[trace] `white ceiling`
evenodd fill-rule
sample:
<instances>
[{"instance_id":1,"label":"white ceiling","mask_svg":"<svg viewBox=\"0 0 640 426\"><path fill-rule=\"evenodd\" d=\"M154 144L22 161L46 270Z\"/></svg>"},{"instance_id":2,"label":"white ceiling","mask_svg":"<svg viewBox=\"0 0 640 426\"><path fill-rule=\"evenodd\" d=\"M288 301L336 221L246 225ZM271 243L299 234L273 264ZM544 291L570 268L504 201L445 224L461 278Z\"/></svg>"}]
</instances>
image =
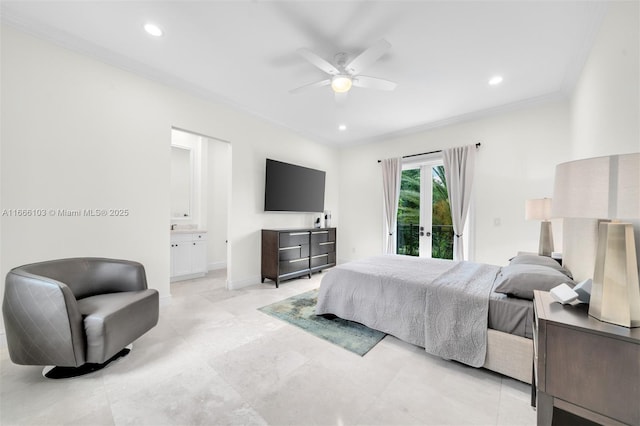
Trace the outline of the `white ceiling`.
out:
<instances>
[{"instance_id":1,"label":"white ceiling","mask_svg":"<svg viewBox=\"0 0 640 426\"><path fill-rule=\"evenodd\" d=\"M336 145L364 143L552 98L564 96L573 88L606 10L604 2L578 1L318 1L314 2L272 1L66 1L1 1L2 21L118 66L211 99L220 100L288 128L318 142ZM363 73L397 82L399 87L392 92L353 88L344 104L336 104L329 86L294 95L288 90L323 79L326 75L296 54L296 50L305 46L330 61L338 51L356 55L383 37L391 43L392 49ZM155 39L144 32L143 25L152 21L164 30L165 36ZM504 76L504 83L495 87L487 85L489 78L497 74ZM339 124L346 124L347 131L338 131Z\"/></svg>"}]
</instances>

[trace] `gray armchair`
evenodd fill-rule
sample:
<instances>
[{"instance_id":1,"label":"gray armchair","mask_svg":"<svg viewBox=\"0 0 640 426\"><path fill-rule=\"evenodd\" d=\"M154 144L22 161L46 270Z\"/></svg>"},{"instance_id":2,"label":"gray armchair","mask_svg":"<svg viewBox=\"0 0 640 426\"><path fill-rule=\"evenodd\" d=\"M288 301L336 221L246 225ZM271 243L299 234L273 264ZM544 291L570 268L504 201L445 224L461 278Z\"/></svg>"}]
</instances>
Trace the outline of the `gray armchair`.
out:
<instances>
[{"instance_id":1,"label":"gray armchair","mask_svg":"<svg viewBox=\"0 0 640 426\"><path fill-rule=\"evenodd\" d=\"M10 358L14 363L24 365L50 365L64 368L64 376L71 376L99 369L116 357L128 353L122 350L157 324L159 312L159 299L157 290L148 289L144 267L140 263L122 260L99 258L71 258L30 264L12 269L7 275L2 309Z\"/></svg>"}]
</instances>

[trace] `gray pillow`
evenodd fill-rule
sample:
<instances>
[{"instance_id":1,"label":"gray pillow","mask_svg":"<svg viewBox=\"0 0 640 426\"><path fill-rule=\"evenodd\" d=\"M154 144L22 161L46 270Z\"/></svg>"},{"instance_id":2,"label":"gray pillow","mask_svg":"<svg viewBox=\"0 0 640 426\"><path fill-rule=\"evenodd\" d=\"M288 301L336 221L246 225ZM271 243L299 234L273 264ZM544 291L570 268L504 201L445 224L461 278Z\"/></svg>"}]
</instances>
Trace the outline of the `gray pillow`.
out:
<instances>
[{"instance_id":1,"label":"gray pillow","mask_svg":"<svg viewBox=\"0 0 640 426\"><path fill-rule=\"evenodd\" d=\"M532 254L525 254L516 256L510 260L510 265L521 264L537 265L546 266L557 270L561 272L571 279L573 278L572 273L567 269L560 265L557 261L550 257Z\"/></svg>"},{"instance_id":2,"label":"gray pillow","mask_svg":"<svg viewBox=\"0 0 640 426\"><path fill-rule=\"evenodd\" d=\"M567 284L571 287L575 287L575 282L566 275L556 269L547 266L522 264L512 264L501 269L497 276L494 288L494 292L506 294L513 297L524 299L533 300L533 290L549 291L553 288L563 283Z\"/></svg>"}]
</instances>

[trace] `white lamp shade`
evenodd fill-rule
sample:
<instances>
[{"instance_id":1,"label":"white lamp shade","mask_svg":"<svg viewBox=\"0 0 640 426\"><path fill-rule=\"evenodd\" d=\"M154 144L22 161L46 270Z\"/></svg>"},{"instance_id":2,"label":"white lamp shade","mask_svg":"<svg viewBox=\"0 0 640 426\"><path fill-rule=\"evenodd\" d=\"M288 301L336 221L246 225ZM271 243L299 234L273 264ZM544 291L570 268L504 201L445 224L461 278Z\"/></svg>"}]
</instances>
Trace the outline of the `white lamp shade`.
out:
<instances>
[{"instance_id":1,"label":"white lamp shade","mask_svg":"<svg viewBox=\"0 0 640 426\"><path fill-rule=\"evenodd\" d=\"M629 154L600 157L574 161L560 164L556 167L552 212L552 217L575 218L626 219L640 218L640 153Z\"/></svg>"},{"instance_id":2,"label":"white lamp shade","mask_svg":"<svg viewBox=\"0 0 640 426\"><path fill-rule=\"evenodd\" d=\"M525 220L549 220L552 216L551 217L552 205L552 198L543 198L541 199L532 199L526 200L525 209Z\"/></svg>"}]
</instances>

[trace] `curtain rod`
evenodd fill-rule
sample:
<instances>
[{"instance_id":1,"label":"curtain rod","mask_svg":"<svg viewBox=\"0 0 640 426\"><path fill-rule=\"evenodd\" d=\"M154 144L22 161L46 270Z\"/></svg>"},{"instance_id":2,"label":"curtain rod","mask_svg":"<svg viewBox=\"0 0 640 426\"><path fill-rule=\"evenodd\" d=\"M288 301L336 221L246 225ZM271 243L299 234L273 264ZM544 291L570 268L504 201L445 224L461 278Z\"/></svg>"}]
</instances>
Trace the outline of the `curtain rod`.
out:
<instances>
[{"instance_id":1,"label":"curtain rod","mask_svg":"<svg viewBox=\"0 0 640 426\"><path fill-rule=\"evenodd\" d=\"M433 151L422 153L408 155L401 157L403 158L407 158L425 155L431 154L438 153L442 152L442 150L437 150ZM481 143L479 142L475 144L477 150L481 145ZM379 164L382 160L377 160Z\"/></svg>"}]
</instances>

